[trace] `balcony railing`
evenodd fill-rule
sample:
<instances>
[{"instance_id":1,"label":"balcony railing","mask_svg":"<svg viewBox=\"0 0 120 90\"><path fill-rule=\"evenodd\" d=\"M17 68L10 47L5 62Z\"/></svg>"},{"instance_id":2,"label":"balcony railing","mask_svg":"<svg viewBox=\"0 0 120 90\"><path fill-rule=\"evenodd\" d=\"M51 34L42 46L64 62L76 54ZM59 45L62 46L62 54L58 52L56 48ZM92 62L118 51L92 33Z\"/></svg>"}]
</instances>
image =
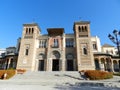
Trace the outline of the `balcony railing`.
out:
<instances>
[{"instance_id":1,"label":"balcony railing","mask_svg":"<svg viewBox=\"0 0 120 90\"><path fill-rule=\"evenodd\" d=\"M51 45L51 48L59 48L59 45Z\"/></svg>"}]
</instances>

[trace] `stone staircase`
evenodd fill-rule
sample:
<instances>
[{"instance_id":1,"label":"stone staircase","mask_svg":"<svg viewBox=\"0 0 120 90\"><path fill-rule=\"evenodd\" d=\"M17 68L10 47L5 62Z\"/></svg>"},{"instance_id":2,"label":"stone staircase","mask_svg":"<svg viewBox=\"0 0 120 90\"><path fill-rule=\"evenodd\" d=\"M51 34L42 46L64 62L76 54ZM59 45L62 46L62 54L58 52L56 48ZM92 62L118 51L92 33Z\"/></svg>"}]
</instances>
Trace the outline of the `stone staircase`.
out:
<instances>
[{"instance_id":1,"label":"stone staircase","mask_svg":"<svg viewBox=\"0 0 120 90\"><path fill-rule=\"evenodd\" d=\"M12 79L9 80L16 82L16 83L19 82L19 83L22 82L20 83L24 82L24 84L30 83L33 84L31 83L36 84L41 84L45 85L48 84L46 85L51 84L68 84L66 83L72 84L76 84L74 83L81 81L79 80L83 80L82 79L80 75L77 71L57 71L51 72L47 71L37 72L33 72L27 71L27 72L23 74L19 74L15 75Z\"/></svg>"},{"instance_id":2,"label":"stone staircase","mask_svg":"<svg viewBox=\"0 0 120 90\"><path fill-rule=\"evenodd\" d=\"M79 87L85 86L90 87L115 87L120 88L120 82L119 84L120 77L116 76L115 75L113 79L103 80L98 80L94 81L90 80L84 80L77 71L69 71L61 72L63 71L55 72L57 71L53 72L44 71L42 72L32 72L28 71L23 74L18 74L16 75L12 78L8 80L0 80L0 85L6 85L11 86L9 85L18 86L28 86L32 85L33 87L33 85L38 86L63 86L61 87L65 86L72 87L70 86Z\"/></svg>"}]
</instances>

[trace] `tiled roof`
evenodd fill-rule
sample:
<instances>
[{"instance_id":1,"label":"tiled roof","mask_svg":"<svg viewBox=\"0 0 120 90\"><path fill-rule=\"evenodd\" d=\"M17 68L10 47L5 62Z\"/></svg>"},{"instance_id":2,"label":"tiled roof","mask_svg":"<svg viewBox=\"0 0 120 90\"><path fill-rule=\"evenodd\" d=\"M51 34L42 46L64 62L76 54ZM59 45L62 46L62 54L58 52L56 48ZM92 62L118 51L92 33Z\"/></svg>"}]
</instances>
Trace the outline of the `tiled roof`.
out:
<instances>
[{"instance_id":1,"label":"tiled roof","mask_svg":"<svg viewBox=\"0 0 120 90\"><path fill-rule=\"evenodd\" d=\"M105 44L101 47L114 47L114 46L107 44Z\"/></svg>"}]
</instances>

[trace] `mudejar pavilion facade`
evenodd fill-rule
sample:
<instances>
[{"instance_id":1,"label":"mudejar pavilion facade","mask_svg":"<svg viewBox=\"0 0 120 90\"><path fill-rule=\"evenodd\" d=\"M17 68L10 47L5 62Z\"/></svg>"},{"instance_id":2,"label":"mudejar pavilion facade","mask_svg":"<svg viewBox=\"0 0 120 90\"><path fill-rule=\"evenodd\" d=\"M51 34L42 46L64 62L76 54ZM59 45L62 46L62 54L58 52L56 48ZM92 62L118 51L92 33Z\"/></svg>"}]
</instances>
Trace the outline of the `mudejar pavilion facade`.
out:
<instances>
[{"instance_id":1,"label":"mudejar pavilion facade","mask_svg":"<svg viewBox=\"0 0 120 90\"><path fill-rule=\"evenodd\" d=\"M92 44L90 32L90 22L86 21L82 21L78 22L74 22L73 29L74 33L72 34L65 34L64 32L64 28L47 28L48 34L41 35L41 30L37 24L36 23L28 24L24 24L23 27L23 32L21 40L20 48L17 65L17 69L24 69L32 71L75 71L92 69L93 70L95 69L93 53L92 48Z\"/></svg>"}]
</instances>

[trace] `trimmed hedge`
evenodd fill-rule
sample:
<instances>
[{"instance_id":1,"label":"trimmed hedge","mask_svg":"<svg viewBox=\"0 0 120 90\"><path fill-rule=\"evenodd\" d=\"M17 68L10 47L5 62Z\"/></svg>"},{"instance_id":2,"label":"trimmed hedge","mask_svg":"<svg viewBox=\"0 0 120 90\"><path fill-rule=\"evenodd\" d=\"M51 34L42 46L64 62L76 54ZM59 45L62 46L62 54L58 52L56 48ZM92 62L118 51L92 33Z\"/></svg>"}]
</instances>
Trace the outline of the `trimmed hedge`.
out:
<instances>
[{"instance_id":1,"label":"trimmed hedge","mask_svg":"<svg viewBox=\"0 0 120 90\"><path fill-rule=\"evenodd\" d=\"M89 70L85 71L85 75L87 79L88 78L91 80L97 80L108 79L113 78L113 73L104 71L94 70Z\"/></svg>"},{"instance_id":2,"label":"trimmed hedge","mask_svg":"<svg viewBox=\"0 0 120 90\"><path fill-rule=\"evenodd\" d=\"M116 73L113 74L116 76L120 76L120 72Z\"/></svg>"},{"instance_id":3,"label":"trimmed hedge","mask_svg":"<svg viewBox=\"0 0 120 90\"><path fill-rule=\"evenodd\" d=\"M0 79L3 79L4 74L7 73L7 75L6 79L8 79L12 77L16 74L16 70L0 70Z\"/></svg>"},{"instance_id":4,"label":"trimmed hedge","mask_svg":"<svg viewBox=\"0 0 120 90\"><path fill-rule=\"evenodd\" d=\"M26 70L24 69L17 69L17 74L22 74L26 72Z\"/></svg>"}]
</instances>

